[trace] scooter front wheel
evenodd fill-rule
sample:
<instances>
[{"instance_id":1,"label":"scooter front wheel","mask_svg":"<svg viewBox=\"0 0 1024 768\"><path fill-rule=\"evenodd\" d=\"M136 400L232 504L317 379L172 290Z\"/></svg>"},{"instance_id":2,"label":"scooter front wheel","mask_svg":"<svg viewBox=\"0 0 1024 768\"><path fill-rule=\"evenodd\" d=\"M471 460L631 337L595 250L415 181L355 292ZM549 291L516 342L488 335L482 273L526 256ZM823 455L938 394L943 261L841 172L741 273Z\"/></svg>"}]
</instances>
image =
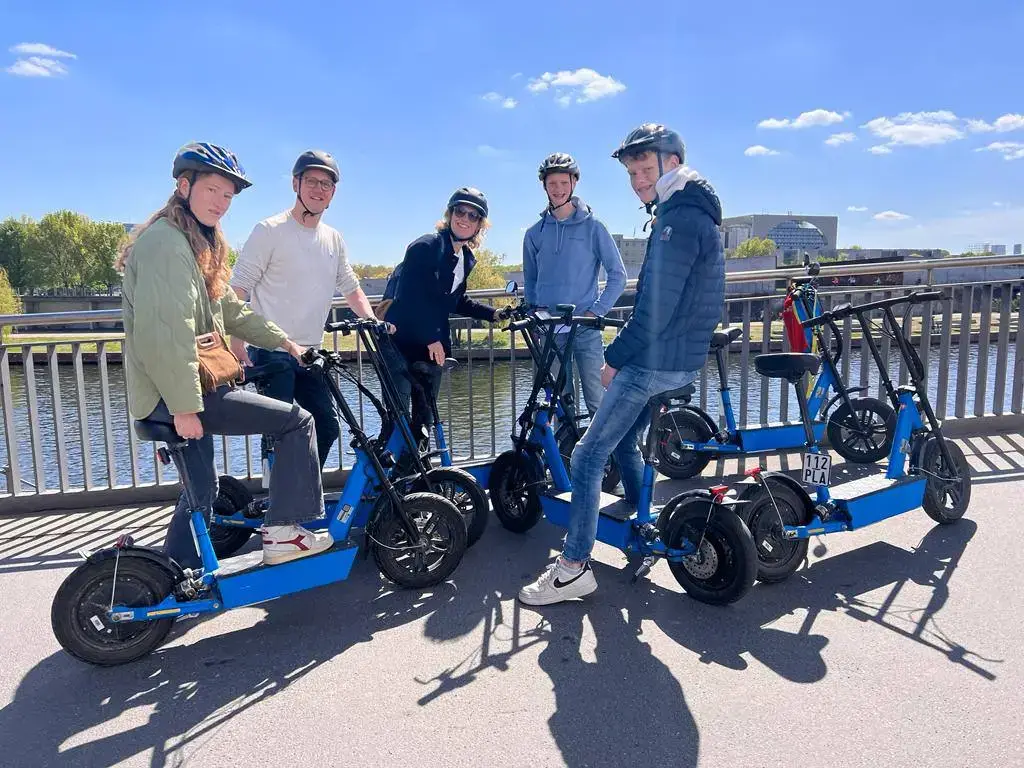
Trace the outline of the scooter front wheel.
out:
<instances>
[{"instance_id":1,"label":"scooter front wheel","mask_svg":"<svg viewBox=\"0 0 1024 768\"><path fill-rule=\"evenodd\" d=\"M857 463L874 463L888 456L891 450L895 429L896 415L891 406L875 398L858 398L842 404L830 414L826 430L829 443L844 459Z\"/></svg>"},{"instance_id":2,"label":"scooter front wheel","mask_svg":"<svg viewBox=\"0 0 1024 768\"><path fill-rule=\"evenodd\" d=\"M519 533L529 530L540 520L543 511L537 486L538 479L526 456L512 451L508 451L499 455L492 466L489 476L488 489L492 506L499 520L506 529Z\"/></svg>"},{"instance_id":3,"label":"scooter front wheel","mask_svg":"<svg viewBox=\"0 0 1024 768\"><path fill-rule=\"evenodd\" d=\"M56 593L51 606L51 624L54 635L64 650L81 661L100 666L112 666L132 662L150 653L162 643L173 626L174 618L161 619L152 621L114 622L107 615L112 604L135 607L156 605L171 593L174 581L171 573L152 561L140 557L122 556L82 564L69 574Z\"/></svg>"},{"instance_id":4,"label":"scooter front wheel","mask_svg":"<svg viewBox=\"0 0 1024 768\"><path fill-rule=\"evenodd\" d=\"M922 507L935 522L946 525L951 524L962 518L969 505L971 494L971 478L970 467L963 452L958 445L948 439L944 441L954 466L949 467L943 457L938 437L930 434L924 447L920 469L927 479Z\"/></svg>"},{"instance_id":5,"label":"scooter front wheel","mask_svg":"<svg viewBox=\"0 0 1024 768\"><path fill-rule=\"evenodd\" d=\"M673 575L689 596L705 604L724 605L737 601L751 588L757 575L757 553L753 538L743 521L729 509L715 504L708 498L693 497L683 501L675 508L662 539L670 549L692 549L694 553L668 563Z\"/></svg>"},{"instance_id":6,"label":"scooter front wheel","mask_svg":"<svg viewBox=\"0 0 1024 768\"><path fill-rule=\"evenodd\" d=\"M711 460L712 453L695 451L681 447L681 442L708 443L714 434L702 417L693 411L681 409L667 411L659 417L654 427L656 436L656 453L658 461L658 472L674 479L686 479L699 475Z\"/></svg>"},{"instance_id":7,"label":"scooter front wheel","mask_svg":"<svg viewBox=\"0 0 1024 768\"><path fill-rule=\"evenodd\" d=\"M465 521L467 533L467 547L471 546L479 540L487 526L489 511L487 498L483 490L469 472L455 467L438 467L428 471L425 479L420 477L415 480L413 488L418 491L428 491L439 494L453 503L459 511Z\"/></svg>"},{"instance_id":8,"label":"scooter front wheel","mask_svg":"<svg viewBox=\"0 0 1024 768\"><path fill-rule=\"evenodd\" d=\"M465 521L456 506L443 497L434 493L413 493L403 497L402 504L405 513L413 520L420 534L419 541L412 542L397 512L391 504L387 505L382 519L373 526L371 546L375 562L383 575L400 586L408 588L423 588L435 585L447 579L460 563L467 546Z\"/></svg>"}]
</instances>

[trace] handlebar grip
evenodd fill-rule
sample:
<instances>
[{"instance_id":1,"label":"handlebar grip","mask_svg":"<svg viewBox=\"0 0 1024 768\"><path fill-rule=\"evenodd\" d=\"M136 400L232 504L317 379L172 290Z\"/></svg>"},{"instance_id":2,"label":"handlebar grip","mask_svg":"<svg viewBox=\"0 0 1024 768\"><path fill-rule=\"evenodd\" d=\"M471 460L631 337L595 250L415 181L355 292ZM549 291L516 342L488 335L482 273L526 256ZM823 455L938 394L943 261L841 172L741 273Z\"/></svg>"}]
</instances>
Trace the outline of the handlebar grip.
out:
<instances>
[{"instance_id":1,"label":"handlebar grip","mask_svg":"<svg viewBox=\"0 0 1024 768\"><path fill-rule=\"evenodd\" d=\"M533 323L533 319L526 319L514 321L509 324L509 329L513 331L525 330L530 327Z\"/></svg>"},{"instance_id":2,"label":"handlebar grip","mask_svg":"<svg viewBox=\"0 0 1024 768\"><path fill-rule=\"evenodd\" d=\"M834 321L833 313L829 312L822 313L822 315L810 318L801 322L800 324L802 328L811 328L827 324Z\"/></svg>"},{"instance_id":3,"label":"handlebar grip","mask_svg":"<svg viewBox=\"0 0 1024 768\"><path fill-rule=\"evenodd\" d=\"M602 327L613 327L620 328L625 326L627 321L623 319L619 318L602 318Z\"/></svg>"},{"instance_id":4,"label":"handlebar grip","mask_svg":"<svg viewBox=\"0 0 1024 768\"><path fill-rule=\"evenodd\" d=\"M264 364L255 366L242 367L242 374L241 381L243 384L252 383L259 380L287 370L291 367L291 362L284 360L275 360Z\"/></svg>"},{"instance_id":5,"label":"handlebar grip","mask_svg":"<svg viewBox=\"0 0 1024 768\"><path fill-rule=\"evenodd\" d=\"M943 291L928 291L910 294L915 302L920 302L936 300L943 300L948 298Z\"/></svg>"}]
</instances>

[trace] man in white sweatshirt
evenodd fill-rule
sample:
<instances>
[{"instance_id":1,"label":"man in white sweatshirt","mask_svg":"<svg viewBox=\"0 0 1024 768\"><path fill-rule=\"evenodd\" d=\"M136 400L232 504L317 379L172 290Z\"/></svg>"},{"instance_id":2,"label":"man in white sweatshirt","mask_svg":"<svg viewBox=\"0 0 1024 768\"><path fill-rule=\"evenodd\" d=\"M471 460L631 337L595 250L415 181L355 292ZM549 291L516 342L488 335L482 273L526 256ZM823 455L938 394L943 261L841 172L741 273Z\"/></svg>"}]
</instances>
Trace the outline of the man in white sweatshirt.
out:
<instances>
[{"instance_id":1,"label":"man in white sweatshirt","mask_svg":"<svg viewBox=\"0 0 1024 768\"><path fill-rule=\"evenodd\" d=\"M321 346L324 326L336 291L344 295L350 308L360 317L374 318L372 308L348 260L345 243L339 231L321 221L340 179L339 165L328 152L309 150L300 155L293 168L292 186L297 198L292 208L259 222L244 245L233 270L231 285L237 295L249 303L254 311L281 327L291 339L303 346ZM244 365L262 365L274 360L288 361L288 369L269 378L263 394L287 402L295 402L312 414L315 424L321 469L332 446L339 435L339 427L330 393L319 374L301 368L287 352L245 346L244 342L232 339L232 350Z\"/></svg>"}]
</instances>

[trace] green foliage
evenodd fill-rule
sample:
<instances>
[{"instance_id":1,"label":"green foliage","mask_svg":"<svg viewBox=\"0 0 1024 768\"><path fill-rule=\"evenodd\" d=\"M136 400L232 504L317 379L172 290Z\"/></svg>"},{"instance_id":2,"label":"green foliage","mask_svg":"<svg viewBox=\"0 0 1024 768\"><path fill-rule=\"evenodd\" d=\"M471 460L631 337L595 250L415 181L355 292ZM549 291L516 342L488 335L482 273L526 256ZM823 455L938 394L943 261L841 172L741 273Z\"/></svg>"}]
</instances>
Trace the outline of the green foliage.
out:
<instances>
[{"instance_id":1,"label":"green foliage","mask_svg":"<svg viewBox=\"0 0 1024 768\"><path fill-rule=\"evenodd\" d=\"M27 244L35 226L34 222L27 218L16 219L12 217L0 222L0 268L5 270L10 284L15 287L26 288L35 285L33 273L33 264L29 256Z\"/></svg>"},{"instance_id":2,"label":"green foliage","mask_svg":"<svg viewBox=\"0 0 1024 768\"><path fill-rule=\"evenodd\" d=\"M21 303L18 297L15 293L10 283L7 272L4 268L0 267L0 315L7 315L20 314L22 310ZM9 330L9 326L0 326L0 343L5 343Z\"/></svg>"},{"instance_id":3,"label":"green foliage","mask_svg":"<svg viewBox=\"0 0 1024 768\"><path fill-rule=\"evenodd\" d=\"M488 249L481 248L474 253L476 264L469 277L468 288L472 290L492 288L503 288L506 283L505 273L509 270L503 263L503 256Z\"/></svg>"},{"instance_id":4,"label":"green foliage","mask_svg":"<svg viewBox=\"0 0 1024 768\"><path fill-rule=\"evenodd\" d=\"M770 256L774 254L777 249L775 242L769 238L752 237L739 245L732 253L730 258L746 258Z\"/></svg>"},{"instance_id":5,"label":"green foliage","mask_svg":"<svg viewBox=\"0 0 1024 768\"><path fill-rule=\"evenodd\" d=\"M360 264L353 264L352 266L357 276L361 279L386 278L394 269L396 265L382 265Z\"/></svg>"}]
</instances>

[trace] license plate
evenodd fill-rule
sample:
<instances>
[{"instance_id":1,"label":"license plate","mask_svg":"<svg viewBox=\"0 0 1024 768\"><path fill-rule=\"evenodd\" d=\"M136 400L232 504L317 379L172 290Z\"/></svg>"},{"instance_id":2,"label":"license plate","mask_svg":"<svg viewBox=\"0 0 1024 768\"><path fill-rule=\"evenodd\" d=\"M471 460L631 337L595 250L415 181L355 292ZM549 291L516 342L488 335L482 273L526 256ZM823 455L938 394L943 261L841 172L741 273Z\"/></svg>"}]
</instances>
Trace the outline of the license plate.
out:
<instances>
[{"instance_id":1,"label":"license plate","mask_svg":"<svg viewBox=\"0 0 1024 768\"><path fill-rule=\"evenodd\" d=\"M805 484L820 486L828 486L830 473L831 461L831 457L825 454L803 453L803 468L802 479Z\"/></svg>"}]
</instances>

